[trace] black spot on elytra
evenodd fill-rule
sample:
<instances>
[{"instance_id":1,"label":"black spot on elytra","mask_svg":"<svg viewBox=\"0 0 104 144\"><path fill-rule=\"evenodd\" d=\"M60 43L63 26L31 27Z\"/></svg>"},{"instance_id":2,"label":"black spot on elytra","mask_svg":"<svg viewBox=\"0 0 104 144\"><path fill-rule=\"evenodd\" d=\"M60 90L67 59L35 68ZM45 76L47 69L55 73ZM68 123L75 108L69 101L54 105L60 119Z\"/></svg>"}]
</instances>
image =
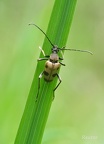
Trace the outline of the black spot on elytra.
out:
<instances>
[{"instance_id":1,"label":"black spot on elytra","mask_svg":"<svg viewBox=\"0 0 104 144\"><path fill-rule=\"evenodd\" d=\"M50 74L48 72L44 71L44 75L48 76Z\"/></svg>"},{"instance_id":2,"label":"black spot on elytra","mask_svg":"<svg viewBox=\"0 0 104 144\"><path fill-rule=\"evenodd\" d=\"M56 73L51 76L55 77L57 74Z\"/></svg>"}]
</instances>

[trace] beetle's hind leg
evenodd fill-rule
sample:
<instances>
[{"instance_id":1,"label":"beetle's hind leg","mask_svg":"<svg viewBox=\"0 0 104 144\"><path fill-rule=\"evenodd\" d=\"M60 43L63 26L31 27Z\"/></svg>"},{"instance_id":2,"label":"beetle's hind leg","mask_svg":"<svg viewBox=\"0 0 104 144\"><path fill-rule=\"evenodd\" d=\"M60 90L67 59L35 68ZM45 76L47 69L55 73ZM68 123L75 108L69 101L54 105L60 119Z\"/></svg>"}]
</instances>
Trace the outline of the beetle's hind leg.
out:
<instances>
[{"instance_id":1,"label":"beetle's hind leg","mask_svg":"<svg viewBox=\"0 0 104 144\"><path fill-rule=\"evenodd\" d=\"M58 77L59 82L55 88L53 90L53 101L55 97L55 90L58 88L62 81L60 76L56 73L57 79Z\"/></svg>"},{"instance_id":2,"label":"beetle's hind leg","mask_svg":"<svg viewBox=\"0 0 104 144\"><path fill-rule=\"evenodd\" d=\"M39 75L38 80L38 90L36 98L36 103L38 98L40 87L40 79L42 78L44 71Z\"/></svg>"}]
</instances>

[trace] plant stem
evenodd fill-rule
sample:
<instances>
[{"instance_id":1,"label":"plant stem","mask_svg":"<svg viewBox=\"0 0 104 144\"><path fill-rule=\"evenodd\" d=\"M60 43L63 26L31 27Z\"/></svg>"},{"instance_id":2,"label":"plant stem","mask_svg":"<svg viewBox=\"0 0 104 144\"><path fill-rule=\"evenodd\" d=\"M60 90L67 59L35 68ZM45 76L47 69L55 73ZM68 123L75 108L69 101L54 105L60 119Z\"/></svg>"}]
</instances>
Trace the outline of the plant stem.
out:
<instances>
[{"instance_id":1,"label":"plant stem","mask_svg":"<svg viewBox=\"0 0 104 144\"><path fill-rule=\"evenodd\" d=\"M38 79L39 75L44 69L44 62L38 62L36 70L31 87L27 102L25 108L20 125L18 131L15 141L15 144L40 144L42 139L43 134L48 116L52 102L52 98L53 96L52 94L54 89L56 85L57 79L53 80L53 82L48 83L43 80L45 79L41 79L39 94L39 96L37 102L35 102L36 96L37 96L38 86ZM54 45L58 45L60 48L64 46L65 46L68 36L72 20L75 7L76 3L76 0L56 0L54 5L50 20L47 31L46 33ZM42 49L49 55L51 52L51 46L45 37L44 43ZM40 57L42 57L42 53L41 52Z\"/></svg>"}]
</instances>

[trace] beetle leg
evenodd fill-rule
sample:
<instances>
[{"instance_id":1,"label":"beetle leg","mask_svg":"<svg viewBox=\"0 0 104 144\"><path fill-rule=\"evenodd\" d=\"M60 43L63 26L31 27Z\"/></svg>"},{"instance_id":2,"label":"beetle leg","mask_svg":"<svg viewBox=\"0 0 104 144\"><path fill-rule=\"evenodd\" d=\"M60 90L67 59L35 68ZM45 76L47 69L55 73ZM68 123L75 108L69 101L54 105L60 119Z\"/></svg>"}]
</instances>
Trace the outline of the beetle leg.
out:
<instances>
[{"instance_id":1,"label":"beetle leg","mask_svg":"<svg viewBox=\"0 0 104 144\"><path fill-rule=\"evenodd\" d=\"M42 77L44 73L44 71L39 75L38 80L38 90L36 98L36 103L38 98L40 86L40 80Z\"/></svg>"},{"instance_id":2,"label":"beetle leg","mask_svg":"<svg viewBox=\"0 0 104 144\"><path fill-rule=\"evenodd\" d=\"M47 60L49 59L47 58L39 58L38 61Z\"/></svg>"},{"instance_id":3,"label":"beetle leg","mask_svg":"<svg viewBox=\"0 0 104 144\"><path fill-rule=\"evenodd\" d=\"M64 59L59 57L59 60L63 60Z\"/></svg>"},{"instance_id":4,"label":"beetle leg","mask_svg":"<svg viewBox=\"0 0 104 144\"><path fill-rule=\"evenodd\" d=\"M44 50L39 46L39 48L41 51L44 57L45 57L49 58L50 56L45 54Z\"/></svg>"},{"instance_id":5,"label":"beetle leg","mask_svg":"<svg viewBox=\"0 0 104 144\"><path fill-rule=\"evenodd\" d=\"M39 48L41 51L44 57L45 57L45 53L43 49L39 46Z\"/></svg>"},{"instance_id":6,"label":"beetle leg","mask_svg":"<svg viewBox=\"0 0 104 144\"><path fill-rule=\"evenodd\" d=\"M64 64L60 62L59 62L61 65L65 66L65 64Z\"/></svg>"},{"instance_id":7,"label":"beetle leg","mask_svg":"<svg viewBox=\"0 0 104 144\"><path fill-rule=\"evenodd\" d=\"M55 88L53 90L53 101L55 97L54 91L55 93L55 91L58 87L62 81L59 75L56 73L57 79L58 77L59 82Z\"/></svg>"},{"instance_id":8,"label":"beetle leg","mask_svg":"<svg viewBox=\"0 0 104 144\"><path fill-rule=\"evenodd\" d=\"M63 55L61 50L61 53L62 57L59 57L59 60L64 60ZM59 63L64 66L66 65L60 62Z\"/></svg>"},{"instance_id":9,"label":"beetle leg","mask_svg":"<svg viewBox=\"0 0 104 144\"><path fill-rule=\"evenodd\" d=\"M39 58L38 61L45 60L49 60L47 59L51 56L45 54L44 50L39 46L39 48L41 51L44 57L47 57L45 58Z\"/></svg>"}]
</instances>

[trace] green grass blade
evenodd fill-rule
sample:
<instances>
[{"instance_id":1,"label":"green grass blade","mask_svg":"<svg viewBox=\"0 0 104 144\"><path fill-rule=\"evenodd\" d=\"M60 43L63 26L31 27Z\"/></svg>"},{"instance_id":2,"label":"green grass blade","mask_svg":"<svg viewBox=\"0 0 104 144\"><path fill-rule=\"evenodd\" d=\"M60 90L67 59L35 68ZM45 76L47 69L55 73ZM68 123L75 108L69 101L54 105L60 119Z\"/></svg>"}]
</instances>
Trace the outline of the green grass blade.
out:
<instances>
[{"instance_id":1,"label":"green grass blade","mask_svg":"<svg viewBox=\"0 0 104 144\"><path fill-rule=\"evenodd\" d=\"M26 105L24 112L18 131L15 141L15 144L40 144L41 142L45 126L48 116L51 105L52 104L53 90L55 88L57 80L55 77L55 80L53 82L49 83L45 82L42 78L41 83L41 87L40 87L38 100L36 103L35 100L38 89L38 79L39 75L44 69L44 62L38 62L32 85L30 91ZM75 7L76 3L76 0L56 0L54 5L52 13L48 27L48 29L46 33L52 42L54 44L61 48L61 47L66 45L66 43L72 20ZM48 56L51 52L51 46L45 37L45 40L42 48ZM39 57L43 57L41 53Z\"/></svg>"}]
</instances>

